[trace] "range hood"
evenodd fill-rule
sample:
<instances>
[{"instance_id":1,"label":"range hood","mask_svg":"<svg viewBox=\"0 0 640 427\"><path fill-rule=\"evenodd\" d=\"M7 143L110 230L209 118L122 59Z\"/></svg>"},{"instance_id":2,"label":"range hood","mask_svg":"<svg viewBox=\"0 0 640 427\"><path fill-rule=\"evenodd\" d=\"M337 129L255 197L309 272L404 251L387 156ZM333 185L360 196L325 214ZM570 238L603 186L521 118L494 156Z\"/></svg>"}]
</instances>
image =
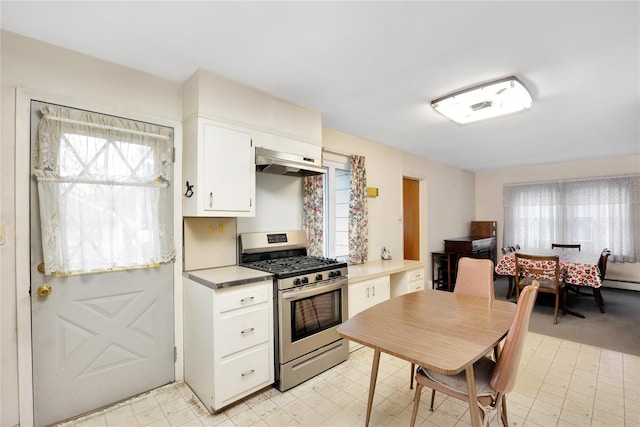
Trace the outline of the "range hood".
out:
<instances>
[{"instance_id":1,"label":"range hood","mask_svg":"<svg viewBox=\"0 0 640 427\"><path fill-rule=\"evenodd\" d=\"M324 174L325 170L322 167L321 158L312 158L290 153L268 149L261 147L256 147L255 158L256 170L260 172L300 177Z\"/></svg>"}]
</instances>

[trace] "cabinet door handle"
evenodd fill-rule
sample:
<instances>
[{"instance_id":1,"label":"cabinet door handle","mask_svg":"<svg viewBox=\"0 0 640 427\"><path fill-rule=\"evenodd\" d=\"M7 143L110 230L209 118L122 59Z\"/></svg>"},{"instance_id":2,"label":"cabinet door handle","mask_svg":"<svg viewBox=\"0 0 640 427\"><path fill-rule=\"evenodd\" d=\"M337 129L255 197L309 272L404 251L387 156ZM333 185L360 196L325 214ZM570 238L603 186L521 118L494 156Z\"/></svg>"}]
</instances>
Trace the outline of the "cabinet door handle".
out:
<instances>
[{"instance_id":1,"label":"cabinet door handle","mask_svg":"<svg viewBox=\"0 0 640 427\"><path fill-rule=\"evenodd\" d=\"M373 286L372 289L372 296L375 297L375 286Z\"/></svg>"},{"instance_id":2,"label":"cabinet door handle","mask_svg":"<svg viewBox=\"0 0 640 427\"><path fill-rule=\"evenodd\" d=\"M245 335L254 331L254 328L252 327L241 331L241 334L244 335Z\"/></svg>"},{"instance_id":3,"label":"cabinet door handle","mask_svg":"<svg viewBox=\"0 0 640 427\"><path fill-rule=\"evenodd\" d=\"M241 374L241 377L244 378L248 376L253 374L256 371L253 369L250 370L245 372Z\"/></svg>"},{"instance_id":4,"label":"cabinet door handle","mask_svg":"<svg viewBox=\"0 0 640 427\"><path fill-rule=\"evenodd\" d=\"M252 302L254 299L254 297L252 296L248 297L246 297L240 300L241 304L245 304L249 302Z\"/></svg>"},{"instance_id":5,"label":"cabinet door handle","mask_svg":"<svg viewBox=\"0 0 640 427\"><path fill-rule=\"evenodd\" d=\"M210 208L212 208L213 202L213 196L212 192L210 192L209 201Z\"/></svg>"},{"instance_id":6,"label":"cabinet door handle","mask_svg":"<svg viewBox=\"0 0 640 427\"><path fill-rule=\"evenodd\" d=\"M367 287L366 290L367 290L366 297L369 298L370 296L369 287Z\"/></svg>"}]
</instances>

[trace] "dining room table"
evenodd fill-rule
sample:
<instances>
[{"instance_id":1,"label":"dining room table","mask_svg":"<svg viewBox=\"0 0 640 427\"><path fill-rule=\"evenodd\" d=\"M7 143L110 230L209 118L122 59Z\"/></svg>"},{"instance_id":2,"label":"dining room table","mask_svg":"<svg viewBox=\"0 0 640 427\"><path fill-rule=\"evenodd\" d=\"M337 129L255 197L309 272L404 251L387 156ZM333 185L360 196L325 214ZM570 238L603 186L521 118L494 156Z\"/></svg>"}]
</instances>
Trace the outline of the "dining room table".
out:
<instances>
[{"instance_id":1,"label":"dining room table","mask_svg":"<svg viewBox=\"0 0 640 427\"><path fill-rule=\"evenodd\" d=\"M602 286L598 265L601 253L586 252L570 249L523 248L513 252L506 253L498 263L495 268L495 272L500 275L509 276L510 281L515 277L516 269L515 253L520 253L525 255L546 256L559 256L560 268L560 273L565 284L578 286L591 287L596 289ZM567 312L578 317L584 318L585 316L567 307Z\"/></svg>"},{"instance_id":2,"label":"dining room table","mask_svg":"<svg viewBox=\"0 0 640 427\"><path fill-rule=\"evenodd\" d=\"M337 331L342 337L372 348L374 352L371 371L365 426L369 425L381 352L444 374L453 375L465 371L469 397L471 424L475 427L481 425L480 410L478 405L473 364L482 357L492 352L497 345L506 335L511 325L516 306L513 302L496 300L436 290L428 289L391 298L359 313L340 325Z\"/></svg>"}]
</instances>

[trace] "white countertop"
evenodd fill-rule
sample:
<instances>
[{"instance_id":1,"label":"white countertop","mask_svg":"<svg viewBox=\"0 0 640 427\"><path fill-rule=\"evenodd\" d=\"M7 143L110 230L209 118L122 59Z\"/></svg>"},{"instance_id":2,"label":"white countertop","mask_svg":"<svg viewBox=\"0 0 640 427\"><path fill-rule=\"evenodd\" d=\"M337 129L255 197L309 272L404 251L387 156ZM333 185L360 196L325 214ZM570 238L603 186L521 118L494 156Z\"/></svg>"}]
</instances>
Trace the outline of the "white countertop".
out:
<instances>
[{"instance_id":1,"label":"white countertop","mask_svg":"<svg viewBox=\"0 0 640 427\"><path fill-rule=\"evenodd\" d=\"M205 286L215 289L257 282L265 280L271 280L273 276L269 273L236 265L213 268L199 270L195 270L183 272L183 276L195 281Z\"/></svg>"},{"instance_id":2,"label":"white countertop","mask_svg":"<svg viewBox=\"0 0 640 427\"><path fill-rule=\"evenodd\" d=\"M391 260L380 260L370 261L362 264L348 265L349 282L352 283L384 276L399 273L417 268L424 267L424 263L412 260L393 259Z\"/></svg>"}]
</instances>

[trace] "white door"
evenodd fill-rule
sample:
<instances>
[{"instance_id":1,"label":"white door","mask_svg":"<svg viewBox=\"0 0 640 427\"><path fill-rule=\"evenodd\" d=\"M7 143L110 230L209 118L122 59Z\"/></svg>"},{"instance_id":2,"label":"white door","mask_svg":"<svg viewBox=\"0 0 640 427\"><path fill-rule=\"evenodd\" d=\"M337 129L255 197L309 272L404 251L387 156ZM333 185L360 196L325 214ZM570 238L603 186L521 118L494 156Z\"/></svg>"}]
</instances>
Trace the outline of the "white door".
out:
<instances>
[{"instance_id":1,"label":"white door","mask_svg":"<svg viewBox=\"0 0 640 427\"><path fill-rule=\"evenodd\" d=\"M173 381L174 377L173 291L173 265L169 263L156 268L71 276L58 278L38 272L38 267L43 261L37 188L32 167L32 179L30 199L31 231L31 289L34 417L36 426L47 425L94 410ZM33 102L31 108L31 148L33 152L37 135L40 107L45 104ZM46 289L41 285L48 285L52 292L46 296L38 296L38 290Z\"/></svg>"}]
</instances>

